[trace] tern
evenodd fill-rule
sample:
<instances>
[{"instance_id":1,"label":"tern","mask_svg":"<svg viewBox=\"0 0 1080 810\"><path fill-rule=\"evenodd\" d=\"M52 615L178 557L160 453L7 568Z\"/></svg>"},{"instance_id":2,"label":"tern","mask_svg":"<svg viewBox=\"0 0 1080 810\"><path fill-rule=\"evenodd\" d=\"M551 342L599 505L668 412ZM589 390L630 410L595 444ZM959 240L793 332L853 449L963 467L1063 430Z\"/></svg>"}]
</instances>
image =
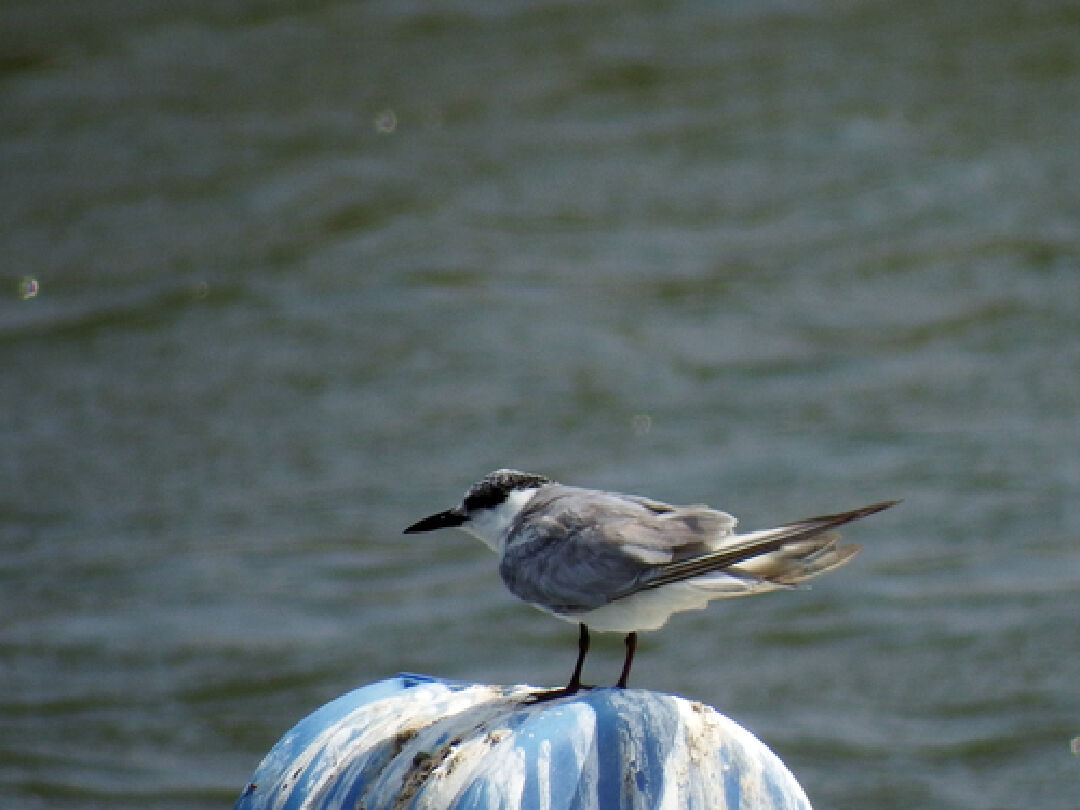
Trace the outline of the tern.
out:
<instances>
[{"instance_id":1,"label":"tern","mask_svg":"<svg viewBox=\"0 0 1080 810\"><path fill-rule=\"evenodd\" d=\"M703 609L712 599L747 595L788 588L848 562L862 548L856 544L839 545L835 527L883 510L899 502L885 501L849 511L798 520L769 529L737 535L735 516L703 505L677 506L641 496L563 485L544 476L502 468L483 477L468 489L459 505L420 520L404 530L408 535L455 526L473 535L499 555L499 572L507 588L522 600L561 619L579 625L578 656L568 685L553 692L569 696L582 688L582 668L589 646L589 630L624 633L625 657L617 687L626 688L639 632L658 629L676 612Z\"/></svg>"}]
</instances>

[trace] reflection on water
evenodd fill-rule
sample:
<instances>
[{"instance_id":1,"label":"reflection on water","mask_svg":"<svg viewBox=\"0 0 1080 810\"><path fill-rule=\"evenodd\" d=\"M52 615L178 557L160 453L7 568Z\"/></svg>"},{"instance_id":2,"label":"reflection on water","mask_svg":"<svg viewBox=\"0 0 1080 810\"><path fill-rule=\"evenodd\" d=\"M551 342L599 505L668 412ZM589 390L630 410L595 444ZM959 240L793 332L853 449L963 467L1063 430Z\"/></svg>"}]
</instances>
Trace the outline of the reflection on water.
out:
<instances>
[{"instance_id":1,"label":"reflection on water","mask_svg":"<svg viewBox=\"0 0 1080 810\"><path fill-rule=\"evenodd\" d=\"M515 465L574 483L720 506L751 527L898 496L904 505L847 533L867 549L853 564L806 590L719 604L642 637L636 685L702 698L745 724L783 756L817 806L1070 807L1078 791L1076 665L1080 461L1075 436L1080 327L1075 133L1080 127L1074 18L1059 4L959 6L680 4L444 6L428 10L374 3L292 9L269 3L79 8L47 2L1 11L0 232L7 278L0 302L0 533L0 796L7 807L228 806L266 749L302 714L353 686L404 670L496 682L558 683L574 653L574 631L507 596L487 551L464 536L403 537L400 529L496 466ZM602 682L619 667L620 639L597 636L586 677Z\"/></svg>"}]
</instances>

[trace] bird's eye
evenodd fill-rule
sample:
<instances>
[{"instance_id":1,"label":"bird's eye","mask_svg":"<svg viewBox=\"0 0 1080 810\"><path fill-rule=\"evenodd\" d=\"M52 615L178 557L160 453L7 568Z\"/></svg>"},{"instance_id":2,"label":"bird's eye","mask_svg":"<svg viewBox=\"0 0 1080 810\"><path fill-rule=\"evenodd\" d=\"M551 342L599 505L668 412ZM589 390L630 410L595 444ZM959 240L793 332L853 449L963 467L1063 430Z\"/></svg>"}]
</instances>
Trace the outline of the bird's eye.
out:
<instances>
[{"instance_id":1,"label":"bird's eye","mask_svg":"<svg viewBox=\"0 0 1080 810\"><path fill-rule=\"evenodd\" d=\"M507 495L506 491L500 488L492 487L482 487L468 493L465 498L463 504L466 511L471 512L476 510L495 507L506 500Z\"/></svg>"}]
</instances>

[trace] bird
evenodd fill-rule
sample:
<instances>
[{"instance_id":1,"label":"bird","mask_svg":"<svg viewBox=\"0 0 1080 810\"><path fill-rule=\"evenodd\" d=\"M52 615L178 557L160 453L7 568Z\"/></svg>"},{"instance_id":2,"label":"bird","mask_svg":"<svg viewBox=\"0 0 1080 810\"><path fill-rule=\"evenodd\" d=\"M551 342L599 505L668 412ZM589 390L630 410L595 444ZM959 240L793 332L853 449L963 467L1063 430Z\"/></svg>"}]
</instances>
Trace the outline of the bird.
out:
<instances>
[{"instance_id":1,"label":"bird","mask_svg":"<svg viewBox=\"0 0 1080 810\"><path fill-rule=\"evenodd\" d=\"M855 544L839 545L834 528L894 506L899 500L883 501L852 510L787 522L771 529L738 534L736 517L703 504L677 506L647 497L561 484L545 476L511 469L497 469L470 486L459 505L424 518L408 526L403 533L414 534L455 527L475 536L499 556L499 573L506 587L518 598L565 621L578 624L578 656L568 684L550 695L572 695L582 688L581 674L593 631L622 633L626 652L616 688L626 688L640 632L660 629L674 612L703 609L713 599L783 590L849 562L862 548Z\"/></svg>"}]
</instances>

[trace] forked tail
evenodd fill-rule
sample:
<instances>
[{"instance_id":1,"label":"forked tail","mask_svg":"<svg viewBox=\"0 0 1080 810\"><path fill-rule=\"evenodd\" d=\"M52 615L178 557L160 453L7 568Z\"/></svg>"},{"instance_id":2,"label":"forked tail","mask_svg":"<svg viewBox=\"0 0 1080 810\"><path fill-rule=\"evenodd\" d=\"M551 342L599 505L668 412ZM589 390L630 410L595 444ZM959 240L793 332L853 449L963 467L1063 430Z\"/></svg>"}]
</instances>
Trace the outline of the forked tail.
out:
<instances>
[{"instance_id":1,"label":"forked tail","mask_svg":"<svg viewBox=\"0 0 1080 810\"><path fill-rule=\"evenodd\" d=\"M731 542L716 551L658 567L643 587L654 588L738 566L737 570L732 572L781 585L792 585L844 564L862 549L857 544L837 545L840 536L830 529L881 511L897 504L899 500L891 500L840 513L807 518L771 529L734 536Z\"/></svg>"}]
</instances>

